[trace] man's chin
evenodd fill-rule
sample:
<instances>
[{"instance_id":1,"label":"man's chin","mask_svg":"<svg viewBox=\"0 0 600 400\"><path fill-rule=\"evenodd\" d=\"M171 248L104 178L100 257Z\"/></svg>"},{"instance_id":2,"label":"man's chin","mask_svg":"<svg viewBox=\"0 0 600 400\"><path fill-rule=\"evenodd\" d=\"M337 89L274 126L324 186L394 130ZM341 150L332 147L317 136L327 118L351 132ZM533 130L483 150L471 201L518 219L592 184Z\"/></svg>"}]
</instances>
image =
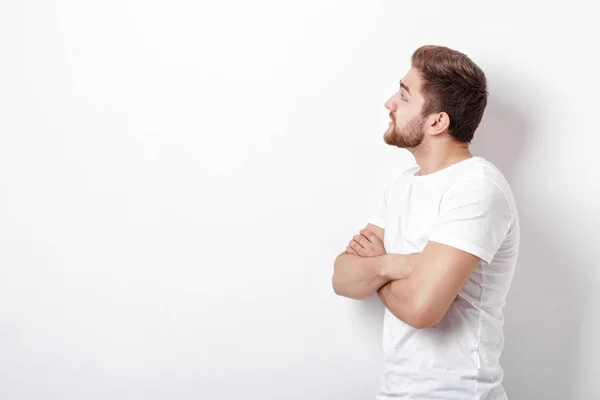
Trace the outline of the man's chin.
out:
<instances>
[{"instance_id":1,"label":"man's chin","mask_svg":"<svg viewBox=\"0 0 600 400\"><path fill-rule=\"evenodd\" d=\"M386 133L384 136L384 142L389 145L403 149L409 149L409 146L404 141L394 140L397 139L393 136L389 135Z\"/></svg>"},{"instance_id":2,"label":"man's chin","mask_svg":"<svg viewBox=\"0 0 600 400\"><path fill-rule=\"evenodd\" d=\"M392 144L393 142L394 136L394 132L390 130L387 130L384 134L383 136L384 140L387 144Z\"/></svg>"},{"instance_id":3,"label":"man's chin","mask_svg":"<svg viewBox=\"0 0 600 400\"><path fill-rule=\"evenodd\" d=\"M385 143L389 145L396 146L397 146L396 141L394 136L394 132L387 131L384 135L383 138Z\"/></svg>"}]
</instances>

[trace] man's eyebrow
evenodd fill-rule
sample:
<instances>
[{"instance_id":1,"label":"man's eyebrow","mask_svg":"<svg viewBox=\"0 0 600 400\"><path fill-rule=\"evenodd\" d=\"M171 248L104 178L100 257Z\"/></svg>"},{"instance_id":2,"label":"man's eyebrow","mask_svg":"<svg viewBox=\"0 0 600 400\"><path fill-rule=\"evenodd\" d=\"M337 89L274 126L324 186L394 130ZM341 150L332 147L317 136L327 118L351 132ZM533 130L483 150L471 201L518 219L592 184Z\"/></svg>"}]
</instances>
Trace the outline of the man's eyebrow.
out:
<instances>
[{"instance_id":1,"label":"man's eyebrow","mask_svg":"<svg viewBox=\"0 0 600 400\"><path fill-rule=\"evenodd\" d=\"M404 89L405 89L405 90L410 96L410 90L402 81L401 79L400 82L400 87Z\"/></svg>"}]
</instances>

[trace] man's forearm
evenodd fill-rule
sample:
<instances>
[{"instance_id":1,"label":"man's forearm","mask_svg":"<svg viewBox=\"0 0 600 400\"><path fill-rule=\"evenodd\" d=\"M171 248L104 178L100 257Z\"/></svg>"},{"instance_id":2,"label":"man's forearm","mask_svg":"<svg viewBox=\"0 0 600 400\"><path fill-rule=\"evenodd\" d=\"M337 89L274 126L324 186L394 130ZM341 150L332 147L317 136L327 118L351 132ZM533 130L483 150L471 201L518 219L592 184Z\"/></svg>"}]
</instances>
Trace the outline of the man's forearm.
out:
<instances>
[{"instance_id":1,"label":"man's forearm","mask_svg":"<svg viewBox=\"0 0 600 400\"><path fill-rule=\"evenodd\" d=\"M384 256L370 257L362 257L344 253L337 257L334 263L334 272L332 282L335 293L339 295L356 299L362 299L370 296L389 280L382 273L384 266Z\"/></svg>"},{"instance_id":2,"label":"man's forearm","mask_svg":"<svg viewBox=\"0 0 600 400\"><path fill-rule=\"evenodd\" d=\"M399 319L410 325L414 325L414 311L413 298L408 279L401 279L399 280L391 281L381 287L377 292L378 296L383 304Z\"/></svg>"},{"instance_id":3,"label":"man's forearm","mask_svg":"<svg viewBox=\"0 0 600 400\"><path fill-rule=\"evenodd\" d=\"M420 329L425 328L431 325L431 318L425 310L420 304L410 279L401 279L388 282L379 289L377 293L381 301L387 309L399 319L415 328Z\"/></svg>"},{"instance_id":4,"label":"man's forearm","mask_svg":"<svg viewBox=\"0 0 600 400\"><path fill-rule=\"evenodd\" d=\"M332 281L333 287L336 294L347 297L358 299L366 298L372 295L385 284L393 279L407 278L413 270L416 255L389 254L373 257L364 257L348 254L342 254L334 261L334 273Z\"/></svg>"}]
</instances>

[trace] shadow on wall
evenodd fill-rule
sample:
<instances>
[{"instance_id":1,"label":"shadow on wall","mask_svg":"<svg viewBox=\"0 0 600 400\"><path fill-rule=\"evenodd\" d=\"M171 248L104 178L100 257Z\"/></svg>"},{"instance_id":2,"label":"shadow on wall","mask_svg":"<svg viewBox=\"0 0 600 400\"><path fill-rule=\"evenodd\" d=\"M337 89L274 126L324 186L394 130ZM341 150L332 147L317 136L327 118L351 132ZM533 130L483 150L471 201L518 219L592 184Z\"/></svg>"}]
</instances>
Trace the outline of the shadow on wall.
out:
<instances>
[{"instance_id":1,"label":"shadow on wall","mask_svg":"<svg viewBox=\"0 0 600 400\"><path fill-rule=\"evenodd\" d=\"M568 225L568 221L561 225L561 214L543 215L544 208L534 203L536 199L543 198L544 194L536 194L532 179L539 179L544 177L531 177L527 170L519 167L519 161L534 149L527 145L535 128L534 116L542 114L532 112L535 107L533 101L527 115L491 95L485 115L473 142L473 153L491 160L505 175L512 187L517 203L521 226L520 254L514 279L508 297L505 312L505 345L502 362L505 372L504 385L510 399L531 399L560 400L577 398L578 372L578 346L585 293L584 284L573 267L579 263L563 227ZM538 137L540 141L546 138Z\"/></svg>"}]
</instances>

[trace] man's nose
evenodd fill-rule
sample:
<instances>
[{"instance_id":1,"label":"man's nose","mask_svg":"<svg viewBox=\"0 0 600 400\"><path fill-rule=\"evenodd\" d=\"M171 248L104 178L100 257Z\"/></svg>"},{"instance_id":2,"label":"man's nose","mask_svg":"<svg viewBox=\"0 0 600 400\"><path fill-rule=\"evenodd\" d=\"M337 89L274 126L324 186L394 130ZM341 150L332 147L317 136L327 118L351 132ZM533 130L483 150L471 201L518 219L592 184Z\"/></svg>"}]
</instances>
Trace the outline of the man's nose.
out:
<instances>
[{"instance_id":1,"label":"man's nose","mask_svg":"<svg viewBox=\"0 0 600 400\"><path fill-rule=\"evenodd\" d=\"M396 104L394 100L394 98L393 96L387 100L384 104L385 107L392 112L394 112L396 109Z\"/></svg>"}]
</instances>

